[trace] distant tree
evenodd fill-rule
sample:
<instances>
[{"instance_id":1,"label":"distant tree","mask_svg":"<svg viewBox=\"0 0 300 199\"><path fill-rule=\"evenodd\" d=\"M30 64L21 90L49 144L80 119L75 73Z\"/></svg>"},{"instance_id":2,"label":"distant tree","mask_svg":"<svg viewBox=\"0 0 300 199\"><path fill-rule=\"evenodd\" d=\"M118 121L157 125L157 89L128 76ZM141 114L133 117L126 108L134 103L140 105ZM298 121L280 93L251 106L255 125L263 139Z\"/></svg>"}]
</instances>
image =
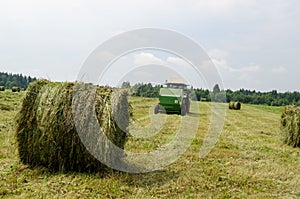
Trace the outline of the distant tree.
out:
<instances>
[{"instance_id":1,"label":"distant tree","mask_svg":"<svg viewBox=\"0 0 300 199\"><path fill-rule=\"evenodd\" d=\"M121 87L124 88L131 88L130 82L128 81L124 81L126 82L123 82Z\"/></svg>"},{"instance_id":2,"label":"distant tree","mask_svg":"<svg viewBox=\"0 0 300 199\"><path fill-rule=\"evenodd\" d=\"M282 106L292 104L300 106L300 93L295 91L296 92L290 92L280 93L275 90L268 92L263 92L252 90L242 89L235 91L228 89L222 92L218 84L213 87L213 91L211 93L208 89L198 88L193 88L190 92L190 98L194 100L200 101L201 99L205 99L206 101L225 102L234 101L238 101L242 103L257 104L276 106ZM138 83L132 86L133 95L137 96L148 97L158 97L159 95L160 86L154 86L150 83L145 84L141 83ZM0 78L0 83L2 81ZM226 98L224 97L226 93Z\"/></svg>"},{"instance_id":3,"label":"distant tree","mask_svg":"<svg viewBox=\"0 0 300 199\"><path fill-rule=\"evenodd\" d=\"M195 92L191 92L189 95L190 99L194 101L197 101L197 96Z\"/></svg>"},{"instance_id":4,"label":"distant tree","mask_svg":"<svg viewBox=\"0 0 300 199\"><path fill-rule=\"evenodd\" d=\"M30 83L36 80L36 78L28 77L24 76L21 74L15 74L0 72L0 86L5 86L7 88L13 88L11 87L16 86L22 88L27 88L29 83Z\"/></svg>"},{"instance_id":5,"label":"distant tree","mask_svg":"<svg viewBox=\"0 0 300 199\"><path fill-rule=\"evenodd\" d=\"M213 88L213 92L211 94L211 100L215 102L224 102L226 101L225 97L225 93L223 91L222 93L218 84L216 84Z\"/></svg>"},{"instance_id":6,"label":"distant tree","mask_svg":"<svg viewBox=\"0 0 300 199\"><path fill-rule=\"evenodd\" d=\"M220 88L218 84L216 84L213 88L213 93L219 93L220 92Z\"/></svg>"},{"instance_id":7,"label":"distant tree","mask_svg":"<svg viewBox=\"0 0 300 199\"><path fill-rule=\"evenodd\" d=\"M204 98L208 101L209 101L211 100L210 93L208 89L205 90L201 88L202 89L196 88L196 89L194 88L193 90L195 93L197 101L200 101L202 97L203 100Z\"/></svg>"},{"instance_id":8,"label":"distant tree","mask_svg":"<svg viewBox=\"0 0 300 199\"><path fill-rule=\"evenodd\" d=\"M158 97L160 88L160 86L155 86L153 87L151 83L144 84L140 83L136 84L131 88L133 88L133 92L135 96L147 97L152 98Z\"/></svg>"}]
</instances>

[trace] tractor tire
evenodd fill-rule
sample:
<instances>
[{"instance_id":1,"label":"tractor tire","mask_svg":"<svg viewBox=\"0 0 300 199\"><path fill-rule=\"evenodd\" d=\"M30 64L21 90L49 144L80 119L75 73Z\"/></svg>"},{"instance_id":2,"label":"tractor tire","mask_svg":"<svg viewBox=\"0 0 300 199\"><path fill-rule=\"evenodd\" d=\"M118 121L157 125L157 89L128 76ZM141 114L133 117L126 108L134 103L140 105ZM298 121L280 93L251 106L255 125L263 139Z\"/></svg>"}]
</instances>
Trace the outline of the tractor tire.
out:
<instances>
[{"instance_id":1,"label":"tractor tire","mask_svg":"<svg viewBox=\"0 0 300 199\"><path fill-rule=\"evenodd\" d=\"M154 110L154 114L158 114L159 113L159 109L161 107L157 104L156 103Z\"/></svg>"},{"instance_id":2,"label":"tractor tire","mask_svg":"<svg viewBox=\"0 0 300 199\"><path fill-rule=\"evenodd\" d=\"M186 107L187 106L183 105L181 107L181 112L180 110L181 116L187 115L186 114L187 112Z\"/></svg>"}]
</instances>

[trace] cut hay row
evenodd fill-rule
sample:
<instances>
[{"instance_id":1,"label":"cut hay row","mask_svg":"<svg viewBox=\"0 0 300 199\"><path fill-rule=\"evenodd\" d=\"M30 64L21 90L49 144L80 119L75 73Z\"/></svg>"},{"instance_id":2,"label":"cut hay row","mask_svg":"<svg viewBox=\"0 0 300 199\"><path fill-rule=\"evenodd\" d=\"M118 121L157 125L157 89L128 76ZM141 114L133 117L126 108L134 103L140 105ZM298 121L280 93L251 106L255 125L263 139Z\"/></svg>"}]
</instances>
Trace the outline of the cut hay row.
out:
<instances>
[{"instance_id":1,"label":"cut hay row","mask_svg":"<svg viewBox=\"0 0 300 199\"><path fill-rule=\"evenodd\" d=\"M77 132L74 121L72 111L72 103L74 92L74 83L55 83L45 80L39 80L30 84L25 98L17 118L17 137L19 156L22 163L30 165L31 167L44 166L51 170L64 172L68 171L91 172L103 171L106 167L93 156L89 152L82 142ZM87 100L86 96L80 96L80 101L76 104L76 108L88 107L87 104L94 108L99 123L103 132L110 140L114 144L123 149L127 137L126 133L120 129L113 116L114 111L118 113L116 118L123 118L123 128L127 128L128 124L128 105L126 95L123 91L119 91L113 92L112 88L104 87L97 87L95 99L92 101ZM93 139L94 146L90 147L97 147L97 150L105 150L106 159L121 157L121 154L117 156L111 153L107 145L94 134L86 130L85 136ZM90 120L83 120L82 122L87 122Z\"/></svg>"},{"instance_id":2,"label":"cut hay row","mask_svg":"<svg viewBox=\"0 0 300 199\"><path fill-rule=\"evenodd\" d=\"M241 103L239 102L235 102L231 101L230 103L229 101L229 109L236 110L240 110L241 108Z\"/></svg>"},{"instance_id":3,"label":"cut hay row","mask_svg":"<svg viewBox=\"0 0 300 199\"><path fill-rule=\"evenodd\" d=\"M22 90L18 87L14 87L16 86L12 87L12 92L20 92Z\"/></svg>"},{"instance_id":4,"label":"cut hay row","mask_svg":"<svg viewBox=\"0 0 300 199\"><path fill-rule=\"evenodd\" d=\"M4 86L0 86L0 91L5 91L5 87Z\"/></svg>"},{"instance_id":5,"label":"cut hay row","mask_svg":"<svg viewBox=\"0 0 300 199\"><path fill-rule=\"evenodd\" d=\"M286 106L281 116L281 130L283 137L284 143L291 146L296 147L300 147L300 108L296 106Z\"/></svg>"}]
</instances>

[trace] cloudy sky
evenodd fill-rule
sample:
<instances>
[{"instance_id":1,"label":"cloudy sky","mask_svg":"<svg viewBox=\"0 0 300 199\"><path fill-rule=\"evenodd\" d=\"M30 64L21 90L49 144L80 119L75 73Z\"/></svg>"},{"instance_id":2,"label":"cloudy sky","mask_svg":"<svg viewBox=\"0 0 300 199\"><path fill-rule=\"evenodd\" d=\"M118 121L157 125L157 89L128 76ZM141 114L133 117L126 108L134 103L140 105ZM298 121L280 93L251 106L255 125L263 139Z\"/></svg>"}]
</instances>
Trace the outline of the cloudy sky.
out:
<instances>
[{"instance_id":1,"label":"cloudy sky","mask_svg":"<svg viewBox=\"0 0 300 199\"><path fill-rule=\"evenodd\" d=\"M138 0L126 1L76 0L1 0L0 5L0 71L19 73L50 79L56 81L72 81L76 79L82 65L93 50L103 42L120 33L136 29L148 27L167 29L178 32L194 40L205 50L218 69L223 81L225 88L237 89L244 88L265 91L275 89L282 91L300 90L297 80L300 73L300 38L300 1L294 0L204 0L166 1L156 0L148 1ZM156 55L150 52L138 52L131 56L133 63L154 60L165 63L171 62L177 57Z\"/></svg>"}]
</instances>

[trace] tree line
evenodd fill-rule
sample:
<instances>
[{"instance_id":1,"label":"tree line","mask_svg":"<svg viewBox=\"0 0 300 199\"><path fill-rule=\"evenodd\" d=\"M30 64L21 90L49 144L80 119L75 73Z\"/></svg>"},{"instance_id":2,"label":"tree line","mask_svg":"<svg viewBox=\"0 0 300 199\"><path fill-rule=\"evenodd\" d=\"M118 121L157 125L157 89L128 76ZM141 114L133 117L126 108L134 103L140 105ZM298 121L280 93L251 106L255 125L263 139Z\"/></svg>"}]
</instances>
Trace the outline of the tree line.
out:
<instances>
[{"instance_id":1,"label":"tree line","mask_svg":"<svg viewBox=\"0 0 300 199\"><path fill-rule=\"evenodd\" d=\"M6 88L10 89L13 87L17 87L26 89L30 83L36 80L36 78L33 78L29 76L25 76L21 74L11 74L13 73L0 72L0 86L4 86Z\"/></svg>"},{"instance_id":2,"label":"tree line","mask_svg":"<svg viewBox=\"0 0 300 199\"><path fill-rule=\"evenodd\" d=\"M220 90L219 86L217 83L211 91L207 89L197 88L193 88L188 91L191 99L197 101L220 101L224 102L237 101L242 103L263 105L276 106L283 106L292 104L300 106L300 92L295 91L293 92L287 92L281 93L276 90L274 90L267 92L262 92L253 90L241 89L234 91L228 89L224 91ZM137 96L155 98L159 96L159 90L161 86L157 85L154 86L150 83L138 83L132 86L131 86L129 82L123 82L122 87L131 89L132 95ZM226 96L225 100L223 98Z\"/></svg>"}]
</instances>

